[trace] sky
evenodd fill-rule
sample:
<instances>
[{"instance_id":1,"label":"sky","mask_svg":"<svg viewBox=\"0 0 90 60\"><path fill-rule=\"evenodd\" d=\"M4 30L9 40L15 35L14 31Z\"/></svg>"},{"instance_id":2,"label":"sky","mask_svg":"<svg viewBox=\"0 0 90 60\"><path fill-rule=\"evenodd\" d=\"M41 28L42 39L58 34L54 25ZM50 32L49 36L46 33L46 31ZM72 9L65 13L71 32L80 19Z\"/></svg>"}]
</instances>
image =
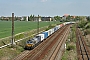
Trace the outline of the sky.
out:
<instances>
[{"instance_id":1,"label":"sky","mask_svg":"<svg viewBox=\"0 0 90 60\"><path fill-rule=\"evenodd\" d=\"M37 15L44 16L54 16L58 15L59 16L63 16L64 14L68 14L78 16L76 15L81 16L90 16L90 0L0 0L0 16L11 16L12 12L13 14L14 12L15 16L31 16L29 15L34 14L36 17Z\"/></svg>"}]
</instances>

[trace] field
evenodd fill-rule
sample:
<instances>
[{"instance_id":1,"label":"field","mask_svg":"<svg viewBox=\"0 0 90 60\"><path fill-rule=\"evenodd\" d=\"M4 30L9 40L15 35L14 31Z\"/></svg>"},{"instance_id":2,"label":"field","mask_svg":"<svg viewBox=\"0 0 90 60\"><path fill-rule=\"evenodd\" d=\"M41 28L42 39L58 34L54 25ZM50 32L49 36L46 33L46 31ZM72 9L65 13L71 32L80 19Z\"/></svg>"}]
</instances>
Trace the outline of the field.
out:
<instances>
[{"instance_id":1,"label":"field","mask_svg":"<svg viewBox=\"0 0 90 60\"><path fill-rule=\"evenodd\" d=\"M33 29L36 29L37 27L37 22L32 22L28 21L30 22L24 21L15 21L14 26L15 26L14 30L14 34L21 33L22 32L29 31ZM11 21L0 21L0 38L2 38L6 37L11 36L12 29L12 25ZM39 27L49 26L51 24L56 24L61 22L58 21L54 22L54 21L50 22L41 22L39 23Z\"/></svg>"}]
</instances>

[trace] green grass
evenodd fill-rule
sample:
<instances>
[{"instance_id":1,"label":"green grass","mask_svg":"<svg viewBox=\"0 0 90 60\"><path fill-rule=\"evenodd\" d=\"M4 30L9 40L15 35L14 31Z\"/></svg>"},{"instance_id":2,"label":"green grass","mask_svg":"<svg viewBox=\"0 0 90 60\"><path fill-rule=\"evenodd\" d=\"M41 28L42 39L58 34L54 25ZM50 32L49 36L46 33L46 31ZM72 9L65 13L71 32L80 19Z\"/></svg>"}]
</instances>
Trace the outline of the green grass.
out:
<instances>
[{"instance_id":1,"label":"green grass","mask_svg":"<svg viewBox=\"0 0 90 60\"><path fill-rule=\"evenodd\" d=\"M69 54L67 50L66 50L63 57L62 56L62 60L67 60L67 58L68 54Z\"/></svg>"},{"instance_id":2,"label":"green grass","mask_svg":"<svg viewBox=\"0 0 90 60\"><path fill-rule=\"evenodd\" d=\"M28 21L30 22L24 21L15 21L14 26L15 24L15 29L14 27L15 31L14 29L14 34L21 33L22 32L29 31L33 29L36 29L37 27L37 22L32 22ZM11 36L12 28L11 29L12 25L11 21L0 21L0 38L2 38L6 37ZM61 22L40 22L39 25L39 27L42 27L47 26L51 24L57 24Z\"/></svg>"},{"instance_id":3,"label":"green grass","mask_svg":"<svg viewBox=\"0 0 90 60\"><path fill-rule=\"evenodd\" d=\"M6 48L0 49L0 60L11 60L23 51L24 51L23 47L19 46L15 48L14 49L5 47Z\"/></svg>"}]
</instances>

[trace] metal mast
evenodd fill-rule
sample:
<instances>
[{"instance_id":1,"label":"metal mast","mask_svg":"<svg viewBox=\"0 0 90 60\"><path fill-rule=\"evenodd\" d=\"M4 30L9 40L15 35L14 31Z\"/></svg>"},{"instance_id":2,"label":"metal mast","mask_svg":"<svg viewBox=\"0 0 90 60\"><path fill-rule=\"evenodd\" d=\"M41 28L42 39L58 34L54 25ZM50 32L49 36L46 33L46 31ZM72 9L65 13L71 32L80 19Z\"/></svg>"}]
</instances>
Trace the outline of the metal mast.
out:
<instances>
[{"instance_id":1,"label":"metal mast","mask_svg":"<svg viewBox=\"0 0 90 60\"><path fill-rule=\"evenodd\" d=\"M37 34L39 34L39 20L40 16L38 15L37 23L38 21L37 26Z\"/></svg>"},{"instance_id":2,"label":"metal mast","mask_svg":"<svg viewBox=\"0 0 90 60\"><path fill-rule=\"evenodd\" d=\"M12 13L12 39L11 42L13 46L15 44L14 39L14 13Z\"/></svg>"}]
</instances>

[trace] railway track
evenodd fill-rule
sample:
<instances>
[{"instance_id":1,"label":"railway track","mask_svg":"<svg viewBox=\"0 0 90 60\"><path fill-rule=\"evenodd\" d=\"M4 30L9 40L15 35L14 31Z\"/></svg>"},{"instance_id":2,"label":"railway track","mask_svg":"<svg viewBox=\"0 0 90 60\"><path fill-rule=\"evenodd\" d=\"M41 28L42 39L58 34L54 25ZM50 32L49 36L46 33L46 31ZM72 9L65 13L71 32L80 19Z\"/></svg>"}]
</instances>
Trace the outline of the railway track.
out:
<instances>
[{"instance_id":1,"label":"railway track","mask_svg":"<svg viewBox=\"0 0 90 60\"><path fill-rule=\"evenodd\" d=\"M28 50L26 50L19 55L12 60L19 60L26 55L28 55L28 53L32 52Z\"/></svg>"},{"instance_id":2,"label":"railway track","mask_svg":"<svg viewBox=\"0 0 90 60\"><path fill-rule=\"evenodd\" d=\"M60 37L56 46L56 47L53 52L50 56L49 59L45 59L48 60L61 60L62 55L65 49L64 46L66 40L69 32L70 31L68 27L67 30L63 31L65 32L61 34L63 35L59 36Z\"/></svg>"},{"instance_id":3,"label":"railway track","mask_svg":"<svg viewBox=\"0 0 90 60\"><path fill-rule=\"evenodd\" d=\"M87 46L82 35L81 31L77 28L76 31L76 36L77 40L76 44L77 50L78 60L90 60L90 51Z\"/></svg>"},{"instance_id":4,"label":"railway track","mask_svg":"<svg viewBox=\"0 0 90 60\"><path fill-rule=\"evenodd\" d=\"M66 32L68 30L69 27L68 26L67 24L66 26L59 29L57 32L56 32L49 37L36 47L32 50L27 52L27 54L24 54L24 53L18 56L12 60L42 60L42 59L47 60L50 59L51 60L54 57L54 59L56 58L58 53L57 52L60 50L60 45L63 49L61 49L62 52L64 48L63 47L64 47L64 44L63 44L65 42L65 40L63 40L65 38L66 39L65 36L67 36L67 34L64 34L69 32ZM54 53L55 50L56 52ZM53 56L55 54L55 56ZM24 55L22 56L22 55ZM62 47L63 46L63 47ZM56 51L57 50L57 51ZM26 52L25 52L26 53ZM45 58L46 57L46 58Z\"/></svg>"}]
</instances>

